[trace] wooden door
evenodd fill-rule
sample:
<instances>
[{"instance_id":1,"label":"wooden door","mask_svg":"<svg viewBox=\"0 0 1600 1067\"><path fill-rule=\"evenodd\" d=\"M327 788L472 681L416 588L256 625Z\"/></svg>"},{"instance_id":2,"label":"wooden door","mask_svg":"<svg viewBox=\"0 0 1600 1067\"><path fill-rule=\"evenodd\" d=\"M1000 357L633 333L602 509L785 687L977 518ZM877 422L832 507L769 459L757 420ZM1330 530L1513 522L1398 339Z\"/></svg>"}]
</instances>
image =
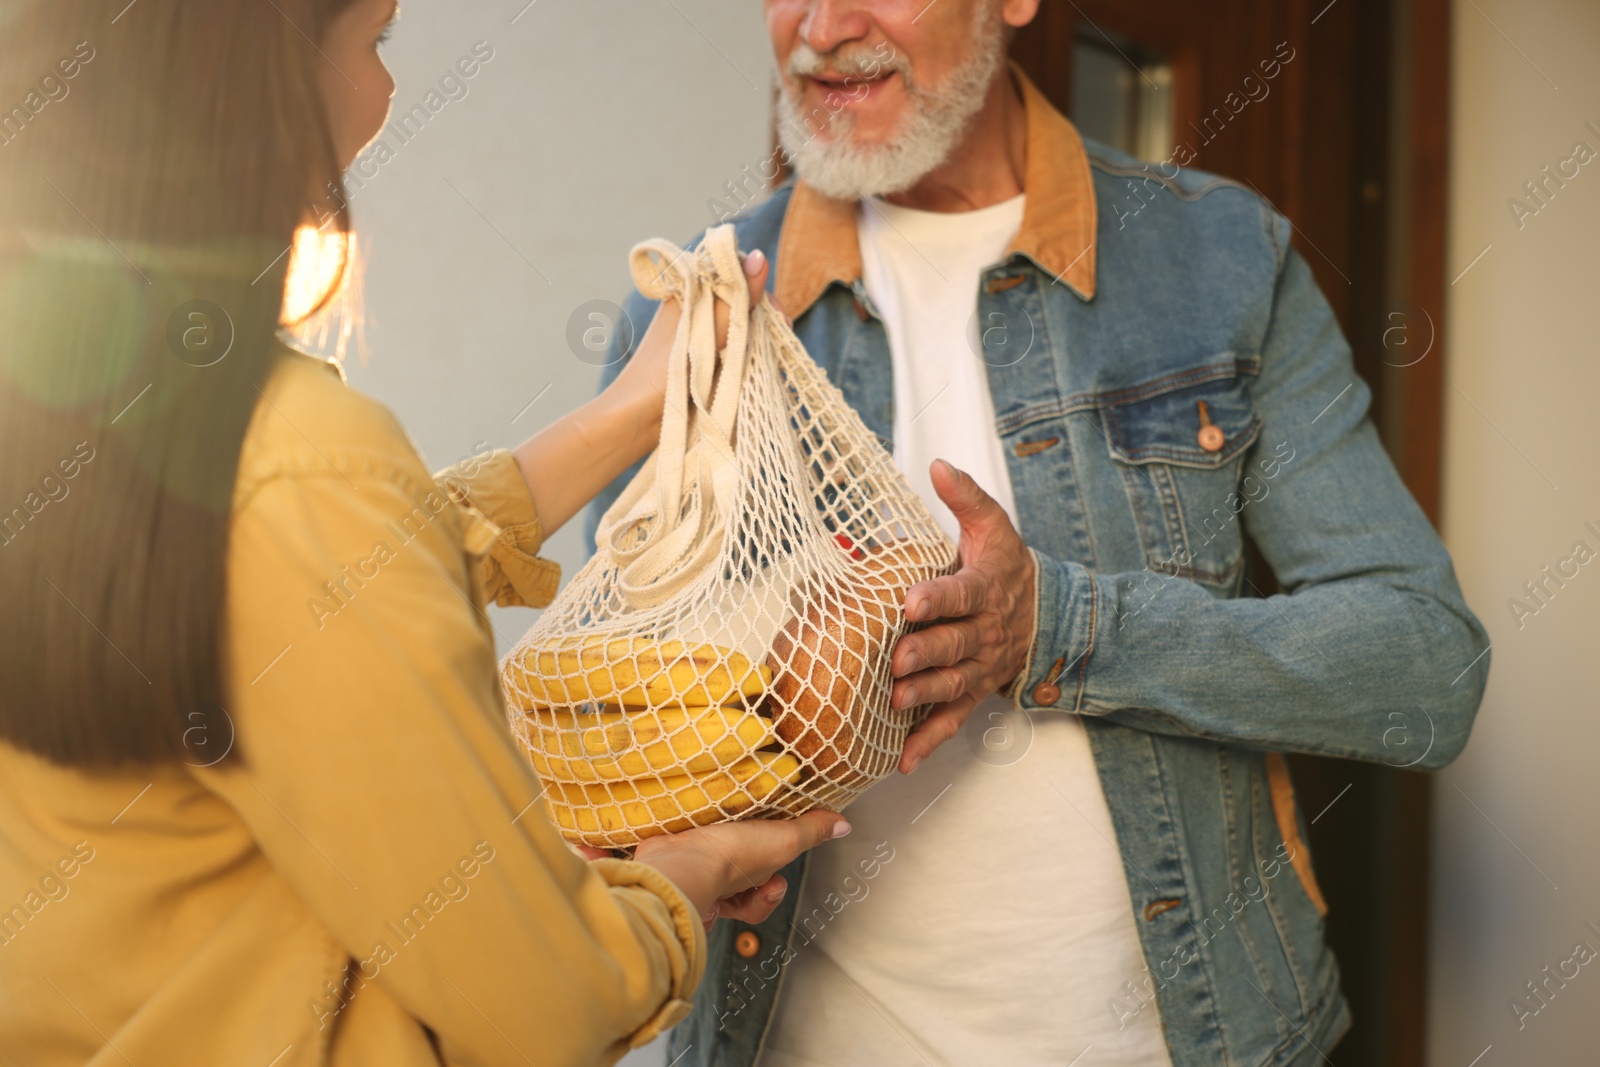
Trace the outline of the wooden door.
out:
<instances>
[{"instance_id":1,"label":"wooden door","mask_svg":"<svg viewBox=\"0 0 1600 1067\"><path fill-rule=\"evenodd\" d=\"M1437 522L1440 388L1442 380L1444 150L1447 19L1445 0L1249 0L1044 0L1038 18L1012 41L1012 54L1047 95L1089 135L1158 163L1169 159L1245 182L1273 203L1295 226L1294 238L1353 345L1357 370L1374 391L1373 416L1413 493ZM1321 883L1329 903L1328 938L1338 958L1356 1026L1337 1048L1320 1050L1338 1066L1422 1064L1430 785L1427 777L1397 768L1310 757L1290 757ZM1277 587L1259 554L1252 553L1251 582L1264 596Z\"/></svg>"}]
</instances>

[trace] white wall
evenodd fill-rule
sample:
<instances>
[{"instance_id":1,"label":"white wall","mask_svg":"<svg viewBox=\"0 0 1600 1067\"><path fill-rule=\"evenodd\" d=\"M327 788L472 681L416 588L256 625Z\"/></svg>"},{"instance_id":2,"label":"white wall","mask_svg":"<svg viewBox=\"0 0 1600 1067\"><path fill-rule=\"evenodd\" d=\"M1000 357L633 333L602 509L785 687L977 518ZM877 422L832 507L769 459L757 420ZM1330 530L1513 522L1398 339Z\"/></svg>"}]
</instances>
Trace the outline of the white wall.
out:
<instances>
[{"instance_id":1,"label":"white wall","mask_svg":"<svg viewBox=\"0 0 1600 1067\"><path fill-rule=\"evenodd\" d=\"M1600 882L1594 815L1600 808L1600 685L1600 561L1584 566L1533 615L1516 619L1507 601L1523 595L1523 584L1570 555L1577 540L1600 554L1600 500L1600 468L1596 462L1600 281L1600 157L1586 166L1519 228L1508 205L1543 168L1568 157L1577 141L1600 153L1600 6L1589 0L1466 0L1455 5L1449 264L1453 276L1490 248L1450 289L1444 527L1468 600L1486 623L1494 645L1488 694L1467 752L1435 785L1437 821L1431 937L1429 1059L1432 1064L1465 1067L1486 1050L1480 1066L1600 1063L1600 957L1579 970L1538 1013L1519 1021L1508 1003L1519 995L1534 1008L1524 984L1562 966L1580 941L1599 954Z\"/></svg>"},{"instance_id":2,"label":"white wall","mask_svg":"<svg viewBox=\"0 0 1600 1067\"><path fill-rule=\"evenodd\" d=\"M462 458L478 440L509 447L592 395L598 371L568 349L567 322L578 305L597 298L619 302L630 286L625 256L634 242L657 235L683 242L713 221L705 201L769 151L770 58L759 4L713 0L536 0L446 3L441 0L403 0L403 19L385 53L397 77L396 112L409 109L481 40L495 55L469 82L466 98L448 101L409 144L387 134L394 156L351 199L354 218L370 255L366 278L368 360L347 363L352 384L391 405L435 467ZM578 521L555 536L547 550L570 573L583 561ZM502 650L536 617L527 609L492 610ZM662 1062L658 1047L626 1061L631 1065Z\"/></svg>"}]
</instances>

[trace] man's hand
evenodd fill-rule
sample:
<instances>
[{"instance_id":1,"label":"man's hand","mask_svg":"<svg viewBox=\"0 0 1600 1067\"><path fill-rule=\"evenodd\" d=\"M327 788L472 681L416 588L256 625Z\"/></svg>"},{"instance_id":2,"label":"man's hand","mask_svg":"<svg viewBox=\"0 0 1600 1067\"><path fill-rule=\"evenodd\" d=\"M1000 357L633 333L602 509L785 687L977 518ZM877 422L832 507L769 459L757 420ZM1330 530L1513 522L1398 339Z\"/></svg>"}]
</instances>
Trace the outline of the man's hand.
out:
<instances>
[{"instance_id":1,"label":"man's hand","mask_svg":"<svg viewBox=\"0 0 1600 1067\"><path fill-rule=\"evenodd\" d=\"M909 775L934 749L957 733L976 704L1016 678L1025 668L1035 624L1035 565L1033 557L1001 507L966 474L940 459L930 467L934 489L960 522L959 570L953 575L916 584L906 593L905 612L909 621L934 623L901 639L894 650L892 705L898 709L931 702L936 706L907 739L898 768Z\"/></svg>"}]
</instances>

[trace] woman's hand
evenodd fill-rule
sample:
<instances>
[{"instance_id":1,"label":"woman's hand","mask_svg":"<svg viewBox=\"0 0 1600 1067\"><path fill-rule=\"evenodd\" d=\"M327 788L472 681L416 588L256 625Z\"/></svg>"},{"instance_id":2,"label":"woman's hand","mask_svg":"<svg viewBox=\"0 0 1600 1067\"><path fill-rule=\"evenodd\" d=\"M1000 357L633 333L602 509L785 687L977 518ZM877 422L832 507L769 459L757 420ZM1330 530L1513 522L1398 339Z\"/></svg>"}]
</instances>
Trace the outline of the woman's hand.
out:
<instances>
[{"instance_id":1,"label":"woman's hand","mask_svg":"<svg viewBox=\"0 0 1600 1067\"><path fill-rule=\"evenodd\" d=\"M687 896L708 930L719 916L756 924L768 918L787 891L786 880L775 873L812 847L850 832L850 824L835 812L817 809L793 819L778 820L756 819L727 822L645 839L637 847L634 860L655 867Z\"/></svg>"},{"instance_id":2,"label":"woman's hand","mask_svg":"<svg viewBox=\"0 0 1600 1067\"><path fill-rule=\"evenodd\" d=\"M682 314L682 307L676 299L663 301L627 364L601 397L613 394L619 404L636 413L635 424L640 435L647 440L639 455L647 454L659 438L662 410L665 398L668 357ZM744 257L744 268L752 309L765 289L770 268L763 253L757 249ZM726 345L730 312L728 303L718 300L715 309L716 336L719 351Z\"/></svg>"},{"instance_id":3,"label":"woman's hand","mask_svg":"<svg viewBox=\"0 0 1600 1067\"><path fill-rule=\"evenodd\" d=\"M514 453L547 538L627 468L650 452L658 444L664 399L668 357L682 311L677 301L664 301L619 377L600 395L528 439ZM745 257L745 273L753 305L765 288L769 270L765 256L756 250ZM726 342L729 307L720 300L715 308L719 349Z\"/></svg>"}]
</instances>

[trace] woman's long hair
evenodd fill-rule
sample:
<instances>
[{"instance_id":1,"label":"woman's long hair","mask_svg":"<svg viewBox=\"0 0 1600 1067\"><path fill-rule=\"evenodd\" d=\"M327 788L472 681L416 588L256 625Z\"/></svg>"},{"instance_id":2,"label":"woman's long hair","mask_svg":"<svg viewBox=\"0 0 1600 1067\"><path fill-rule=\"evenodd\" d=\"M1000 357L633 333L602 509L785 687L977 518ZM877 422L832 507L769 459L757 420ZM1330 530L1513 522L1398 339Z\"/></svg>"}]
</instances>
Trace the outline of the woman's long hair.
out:
<instances>
[{"instance_id":1,"label":"woman's long hair","mask_svg":"<svg viewBox=\"0 0 1600 1067\"><path fill-rule=\"evenodd\" d=\"M0 6L0 738L59 763L89 768L171 760L210 762L226 720L225 581L231 499L244 433L281 349L276 341L294 233L326 200L343 205L342 180L318 77L318 41L346 0L143 0L126 7L97 0L25 0Z\"/></svg>"}]
</instances>

